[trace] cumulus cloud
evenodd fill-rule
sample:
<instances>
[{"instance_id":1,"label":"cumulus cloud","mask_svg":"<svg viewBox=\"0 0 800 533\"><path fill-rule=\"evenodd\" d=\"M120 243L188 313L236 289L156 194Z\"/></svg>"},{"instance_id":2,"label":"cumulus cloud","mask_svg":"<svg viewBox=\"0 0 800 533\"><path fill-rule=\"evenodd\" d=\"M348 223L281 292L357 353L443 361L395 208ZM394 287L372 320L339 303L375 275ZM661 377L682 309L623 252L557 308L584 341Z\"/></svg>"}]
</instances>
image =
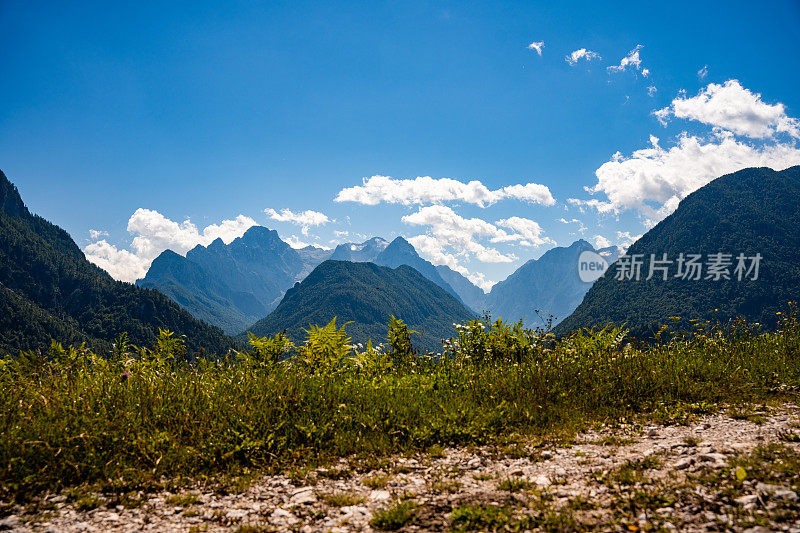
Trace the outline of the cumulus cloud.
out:
<instances>
[{"instance_id":1,"label":"cumulus cloud","mask_svg":"<svg viewBox=\"0 0 800 533\"><path fill-rule=\"evenodd\" d=\"M720 132L712 139L708 140L683 132L674 146L666 148L660 146L658 138L651 136L651 146L634 152L627 157L618 152L595 172L599 182L588 191L605 194L608 201L569 199L570 204L591 207L602 213L617 213L629 209L637 210L646 217L648 224L654 224L673 212L681 199L719 176L749 167L768 167L781 170L800 163L800 149L791 144L778 144L755 146L739 141L730 132Z\"/></svg>"},{"instance_id":2,"label":"cumulus cloud","mask_svg":"<svg viewBox=\"0 0 800 533\"><path fill-rule=\"evenodd\" d=\"M717 177L749 167L765 167L781 170L800 163L800 149L796 140L800 138L797 119L787 116L784 104L765 104L760 95L743 88L735 79L722 85L710 84L691 99L681 92L670 106L654 113L663 121L671 116L696 121L713 127L707 135L696 135L683 131L669 147L662 147L657 137L650 135L650 147L635 150L629 157L618 152L596 170L597 184L585 189L592 194L603 193L606 199L588 199L568 198L567 203L583 210L590 208L602 213L618 214L626 210L637 210L644 218L645 225L653 225L673 212L683 198ZM795 139L776 140L776 134L786 132Z\"/></svg>"},{"instance_id":3,"label":"cumulus cloud","mask_svg":"<svg viewBox=\"0 0 800 533\"><path fill-rule=\"evenodd\" d=\"M89 232L91 240L98 240L100 237L109 235L107 231L100 230L90 229Z\"/></svg>"},{"instance_id":4,"label":"cumulus cloud","mask_svg":"<svg viewBox=\"0 0 800 533\"><path fill-rule=\"evenodd\" d=\"M567 56L565 57L565 61L574 66L581 59L585 59L586 61L590 61L594 59L602 59L600 55L593 51L582 48L572 52Z\"/></svg>"},{"instance_id":5,"label":"cumulus cloud","mask_svg":"<svg viewBox=\"0 0 800 533\"><path fill-rule=\"evenodd\" d=\"M473 180L466 183L455 179L447 178L436 179L429 176L418 177L413 179L398 179L387 176L376 175L362 180L362 185L341 189L335 198L335 202L354 202L366 205L376 205L382 202L394 204L411 205L439 204L445 202L456 202L467 203L485 207L504 199L514 199L551 206L556 203L548 187L535 183L517 184L494 190L490 189L477 180Z\"/></svg>"},{"instance_id":6,"label":"cumulus cloud","mask_svg":"<svg viewBox=\"0 0 800 533\"><path fill-rule=\"evenodd\" d=\"M479 218L463 218L447 206L435 205L422 207L416 212L402 217L402 222L411 225L429 227L428 238L425 242L425 248L438 256L445 253L444 249L448 247L456 250L463 255L472 254L478 261L490 263L511 262L517 259L513 254L503 254L495 248L489 247L479 243L477 239L487 239L493 242L507 242L514 239L511 235L494 225Z\"/></svg>"},{"instance_id":7,"label":"cumulus cloud","mask_svg":"<svg viewBox=\"0 0 800 533\"><path fill-rule=\"evenodd\" d=\"M612 245L611 241L603 236L598 234L593 237L592 240L595 249L606 248Z\"/></svg>"},{"instance_id":8,"label":"cumulus cloud","mask_svg":"<svg viewBox=\"0 0 800 533\"><path fill-rule=\"evenodd\" d=\"M127 250L121 249L103 239L90 244L83 249L84 253L89 261L106 271L115 279L121 281L133 282L145 276L150 263Z\"/></svg>"},{"instance_id":9,"label":"cumulus cloud","mask_svg":"<svg viewBox=\"0 0 800 533\"><path fill-rule=\"evenodd\" d=\"M287 222L301 227L301 231L303 235L307 236L309 232L310 227L324 225L330 222L330 219L324 214L320 212L311 210L307 210L295 213L289 209L283 209L279 212L271 208L263 210L269 218L281 222Z\"/></svg>"},{"instance_id":10,"label":"cumulus cloud","mask_svg":"<svg viewBox=\"0 0 800 533\"><path fill-rule=\"evenodd\" d=\"M486 263L507 263L519 259L515 254L502 252L491 244L511 243L521 246L541 246L547 244L556 245L553 240L543 235L543 231L539 224L532 220L515 216L499 220L494 224L479 218L466 218L459 215L447 206L434 205L419 208L417 212L402 217L402 221L409 225L427 227L427 233L407 238L421 255L437 265L445 265L462 274L475 284L485 290L489 290L494 283L479 272L471 272L462 265L462 260L474 259Z\"/></svg>"},{"instance_id":11,"label":"cumulus cloud","mask_svg":"<svg viewBox=\"0 0 800 533\"><path fill-rule=\"evenodd\" d=\"M632 50L621 60L619 65L614 65L607 67L607 70L612 73L625 71L630 67L641 72L644 77L648 76L650 72L647 68L643 68L639 53L643 46L639 44Z\"/></svg>"},{"instance_id":12,"label":"cumulus cloud","mask_svg":"<svg viewBox=\"0 0 800 533\"><path fill-rule=\"evenodd\" d=\"M654 97L655 96L657 92L657 88L654 86L650 86L646 89L648 90L648 94L650 97Z\"/></svg>"},{"instance_id":13,"label":"cumulus cloud","mask_svg":"<svg viewBox=\"0 0 800 533\"><path fill-rule=\"evenodd\" d=\"M534 42L530 43L527 47L527 49L531 50L535 50L538 54L540 57L542 54L542 50L544 46L544 41L539 41L541 42Z\"/></svg>"},{"instance_id":14,"label":"cumulus cloud","mask_svg":"<svg viewBox=\"0 0 800 533\"><path fill-rule=\"evenodd\" d=\"M542 227L536 222L526 218L514 216L509 218L499 220L495 223L501 227L511 230L513 238L520 237L520 244L527 246L540 246L546 244L556 244L553 240L548 237L544 237Z\"/></svg>"},{"instance_id":15,"label":"cumulus cloud","mask_svg":"<svg viewBox=\"0 0 800 533\"><path fill-rule=\"evenodd\" d=\"M166 249L170 249L182 255L195 246L200 245L206 246L219 237L227 244L244 234L245 231L257 223L251 218L240 214L236 218L207 226L201 231L189 220L179 223L171 220L154 210L140 208L135 211L128 221L127 231L135 236L131 243L130 250L120 249L104 240L97 241L83 249L88 260L104 269L117 280L132 282L144 276L152 261Z\"/></svg>"},{"instance_id":16,"label":"cumulus cloud","mask_svg":"<svg viewBox=\"0 0 800 533\"><path fill-rule=\"evenodd\" d=\"M472 283L481 288L484 292L488 292L496 282L487 279L484 273L478 272L471 272L467 268L460 264L459 260L455 255L444 250L445 243L433 236L428 234L414 236L407 239L421 255L436 265L444 265L460 273L469 279Z\"/></svg>"},{"instance_id":17,"label":"cumulus cloud","mask_svg":"<svg viewBox=\"0 0 800 533\"><path fill-rule=\"evenodd\" d=\"M761 94L752 92L742 86L738 80L733 79L721 84L710 84L693 97L679 96L673 100L670 106L654 111L655 115L665 126L670 117L693 120L730 131L736 134L753 138L764 138L771 137L778 133L786 133L800 140L800 121L787 116L785 105L781 103L769 104L762 101Z\"/></svg>"}]
</instances>

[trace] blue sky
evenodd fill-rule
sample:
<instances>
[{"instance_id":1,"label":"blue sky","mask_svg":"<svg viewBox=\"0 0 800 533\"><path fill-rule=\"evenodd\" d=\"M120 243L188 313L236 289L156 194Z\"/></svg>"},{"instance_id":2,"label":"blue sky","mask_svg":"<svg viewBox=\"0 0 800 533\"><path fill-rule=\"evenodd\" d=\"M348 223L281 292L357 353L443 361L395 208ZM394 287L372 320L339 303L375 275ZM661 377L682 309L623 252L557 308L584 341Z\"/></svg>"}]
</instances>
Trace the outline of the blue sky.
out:
<instances>
[{"instance_id":1,"label":"blue sky","mask_svg":"<svg viewBox=\"0 0 800 533\"><path fill-rule=\"evenodd\" d=\"M284 238L327 246L372 235L406 235L429 259L456 267L487 287L555 244L567 245L580 236L596 243L625 243L670 212L681 198L717 174L758 163L776 168L800 162L796 117L800 116L800 2L671 2L662 4L577 2L474 3L458 2L203 2L71 3L3 0L0 4L0 167L18 187L32 210L65 228L92 259L119 278L133 278L163 247L184 250L219 234L227 241L253 222L275 228ZM392 196L404 191L420 195L417 203L393 203ZM352 189L371 176L389 176L368 190ZM566 57L580 49L588 51L572 65ZM526 193L503 188L533 183ZM443 178L481 186L459 187ZM543 42L540 54L528 45Z\"/></svg>"}]
</instances>

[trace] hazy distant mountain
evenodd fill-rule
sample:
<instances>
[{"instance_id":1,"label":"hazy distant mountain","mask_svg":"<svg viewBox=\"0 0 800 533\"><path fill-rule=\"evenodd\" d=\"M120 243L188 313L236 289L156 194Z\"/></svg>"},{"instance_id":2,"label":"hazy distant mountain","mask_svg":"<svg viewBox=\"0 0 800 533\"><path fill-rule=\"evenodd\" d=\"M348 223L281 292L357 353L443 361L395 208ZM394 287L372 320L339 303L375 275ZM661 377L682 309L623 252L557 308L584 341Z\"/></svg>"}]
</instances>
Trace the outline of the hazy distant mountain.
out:
<instances>
[{"instance_id":1,"label":"hazy distant mountain","mask_svg":"<svg viewBox=\"0 0 800 533\"><path fill-rule=\"evenodd\" d=\"M618 269L613 267L595 283L575 312L558 326L557 333L581 327L603 326L609 323L626 324L636 334L647 335L663 324L670 322L670 317L681 317L684 323L692 319L724 321L740 316L770 327L775 325L778 312L786 312L787 302L800 300L800 165L778 172L765 168L750 168L720 177L686 197L673 213L649 231L627 250L628 255L641 254L644 259L641 280L617 279ZM701 279L684 279L677 276L679 254L701 254ZM739 253L748 258L761 254L758 280L753 280L744 270L741 282L735 272ZM713 262L709 254L730 254L727 274L731 279L715 279L708 267ZM660 270L649 280L644 280L648 273L651 253L660 259L667 253L667 281ZM752 266L752 260L746 260L744 265L747 270Z\"/></svg>"},{"instance_id":2,"label":"hazy distant mountain","mask_svg":"<svg viewBox=\"0 0 800 533\"><path fill-rule=\"evenodd\" d=\"M428 279L434 282L460 301L460 298L456 292L442 277L434 265L420 257L413 246L406 240L402 237L396 237L374 260L375 263L382 266L387 266L391 268L395 268L401 265L406 265L410 266L419 272Z\"/></svg>"},{"instance_id":3,"label":"hazy distant mountain","mask_svg":"<svg viewBox=\"0 0 800 533\"><path fill-rule=\"evenodd\" d=\"M444 265L437 265L436 270L441 276L459 296L462 302L477 313L481 313L484 309L486 304L487 294L481 289L475 285L467 278L461 274Z\"/></svg>"},{"instance_id":4,"label":"hazy distant mountain","mask_svg":"<svg viewBox=\"0 0 800 533\"><path fill-rule=\"evenodd\" d=\"M336 315L338 325L353 321L346 328L353 341L365 343L370 337L375 344L385 341L388 321L391 314L404 320L411 329L424 333L422 344L430 350L441 349L440 339L452 336L455 332L453 325L469 319L475 316L450 294L406 264L393 269L371 263L328 260L322 263L307 277L288 291L278 307L269 315L248 329L258 336L270 335L286 330L291 338L300 343L306 338L302 330L312 324L325 325ZM414 336L415 343L421 342Z\"/></svg>"},{"instance_id":5,"label":"hazy distant mountain","mask_svg":"<svg viewBox=\"0 0 800 533\"><path fill-rule=\"evenodd\" d=\"M219 330L199 321L161 294L113 280L107 273L86 260L84 254L65 231L28 211L15 188L0 170L0 354L16 354L21 349L46 348L52 338L64 343L88 342L90 346L100 350L111 350L111 344L121 332L127 332L132 343L150 346L161 328L185 335L188 347L193 351L203 348L212 353L224 354L234 343Z\"/></svg>"},{"instance_id":6,"label":"hazy distant mountain","mask_svg":"<svg viewBox=\"0 0 800 533\"><path fill-rule=\"evenodd\" d=\"M387 241L379 237L374 237L360 244L352 243L345 243L337 246L329 257L332 260L360 262L374 262L376 258L389 244Z\"/></svg>"},{"instance_id":7,"label":"hazy distant mountain","mask_svg":"<svg viewBox=\"0 0 800 533\"><path fill-rule=\"evenodd\" d=\"M297 277L300 279L304 278L309 273L318 265L322 262L330 258L333 252L329 249L325 249L311 245L296 250L304 264L304 271Z\"/></svg>"},{"instance_id":8,"label":"hazy distant mountain","mask_svg":"<svg viewBox=\"0 0 800 533\"><path fill-rule=\"evenodd\" d=\"M257 320L267 315L279 302L286 289L316 266L318 258L325 256L325 251L318 248L308 247L299 251L292 248L278 236L277 232L261 226L255 226L226 246L219 238L206 247L198 246L188 252L185 258L167 250L154 261L147 274L137 285L157 289L168 296L195 316L218 326L230 334L238 333Z\"/></svg>"},{"instance_id":9,"label":"hazy distant mountain","mask_svg":"<svg viewBox=\"0 0 800 533\"><path fill-rule=\"evenodd\" d=\"M493 287L486 300L486 305L493 315L514 322L522 319L527 326L532 327L544 325L534 310L540 310L542 316L554 315L554 324L563 319L575 310L592 284L581 281L578 271L578 260L581 253L587 250L594 251L593 245L584 240L578 240L568 247L557 247L549 250L538 259L526 262L505 280L498 283ZM606 253L613 258L613 251L606 248Z\"/></svg>"}]
</instances>

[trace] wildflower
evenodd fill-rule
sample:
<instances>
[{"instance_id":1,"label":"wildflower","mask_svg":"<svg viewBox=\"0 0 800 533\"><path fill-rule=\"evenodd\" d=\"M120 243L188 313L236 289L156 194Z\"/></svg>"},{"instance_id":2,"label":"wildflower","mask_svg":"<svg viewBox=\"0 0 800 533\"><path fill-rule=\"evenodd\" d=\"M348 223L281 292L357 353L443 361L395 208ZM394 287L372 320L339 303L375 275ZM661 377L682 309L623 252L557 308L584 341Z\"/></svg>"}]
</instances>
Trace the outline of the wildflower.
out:
<instances>
[{"instance_id":1,"label":"wildflower","mask_svg":"<svg viewBox=\"0 0 800 533\"><path fill-rule=\"evenodd\" d=\"M120 375L121 382L122 381L128 381L126 380L130 377L130 373L126 371Z\"/></svg>"}]
</instances>

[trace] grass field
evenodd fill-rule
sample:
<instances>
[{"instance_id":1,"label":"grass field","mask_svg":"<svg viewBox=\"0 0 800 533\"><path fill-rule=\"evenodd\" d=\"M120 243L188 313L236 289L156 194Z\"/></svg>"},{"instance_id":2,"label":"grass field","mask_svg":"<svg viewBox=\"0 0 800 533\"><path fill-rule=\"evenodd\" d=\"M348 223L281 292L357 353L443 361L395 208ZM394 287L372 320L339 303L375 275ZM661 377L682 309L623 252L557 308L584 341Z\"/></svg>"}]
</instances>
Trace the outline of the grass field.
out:
<instances>
[{"instance_id":1,"label":"grass field","mask_svg":"<svg viewBox=\"0 0 800 533\"><path fill-rule=\"evenodd\" d=\"M63 348L55 342L47 353L26 353L0 360L0 497L22 499L48 489L60 489L87 483L138 488L180 477L221 477L302 466L352 454L366 458L439 446L507 442L522 438L566 438L592 423L644 415L676 423L720 404L778 399L800 386L800 325L793 311L784 316L777 332L762 333L742 323L719 326L698 325L695 333L670 335L665 331L659 342L639 346L618 329L576 333L557 339L542 331L485 319L460 326L457 337L446 342L440 356L415 353L413 336L400 321L392 321L385 346L351 347L343 329L332 325L310 329L307 344L295 347L283 337L251 339L251 349L216 360L187 361L182 340L164 331L151 349L131 346L121 336L111 357L101 358L80 347Z\"/></svg>"}]
</instances>

